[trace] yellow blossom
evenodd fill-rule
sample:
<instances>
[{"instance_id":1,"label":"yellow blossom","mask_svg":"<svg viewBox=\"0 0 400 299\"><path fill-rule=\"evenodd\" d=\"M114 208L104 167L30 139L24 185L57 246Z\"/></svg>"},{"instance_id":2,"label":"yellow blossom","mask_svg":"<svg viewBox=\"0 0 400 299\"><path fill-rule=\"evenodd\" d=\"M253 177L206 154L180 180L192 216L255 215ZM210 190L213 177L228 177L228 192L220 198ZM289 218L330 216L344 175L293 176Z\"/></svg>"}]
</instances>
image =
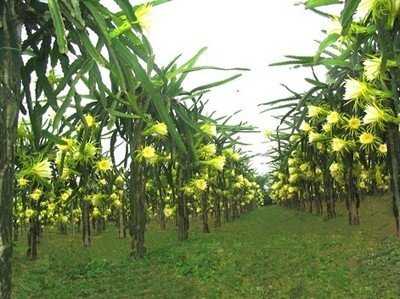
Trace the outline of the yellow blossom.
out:
<instances>
[{"instance_id":1,"label":"yellow blossom","mask_svg":"<svg viewBox=\"0 0 400 299\"><path fill-rule=\"evenodd\" d=\"M216 153L216 145L214 144L208 144L201 147L199 154L201 158L208 158L214 156Z\"/></svg>"},{"instance_id":2,"label":"yellow blossom","mask_svg":"<svg viewBox=\"0 0 400 299\"><path fill-rule=\"evenodd\" d=\"M96 125L96 121L94 117L90 114L88 114L84 116L85 121L88 127L90 128L95 126Z\"/></svg>"},{"instance_id":3,"label":"yellow blossom","mask_svg":"<svg viewBox=\"0 0 400 299\"><path fill-rule=\"evenodd\" d=\"M173 215L174 211L173 209L168 206L169 207L165 207L164 209L164 213L166 217L171 217Z\"/></svg>"},{"instance_id":4,"label":"yellow blossom","mask_svg":"<svg viewBox=\"0 0 400 299\"><path fill-rule=\"evenodd\" d=\"M152 126L148 131L149 134L154 134L152 135L163 137L167 135L168 133L168 129L166 124L162 122L158 122Z\"/></svg>"},{"instance_id":5,"label":"yellow blossom","mask_svg":"<svg viewBox=\"0 0 400 299\"><path fill-rule=\"evenodd\" d=\"M122 202L121 201L117 199L117 200L114 201L113 204L117 209L118 207L118 209L122 207Z\"/></svg>"},{"instance_id":6,"label":"yellow blossom","mask_svg":"<svg viewBox=\"0 0 400 299\"><path fill-rule=\"evenodd\" d=\"M308 132L312 130L311 126L306 122L304 120L300 127L300 131L301 130L305 132Z\"/></svg>"},{"instance_id":7,"label":"yellow blossom","mask_svg":"<svg viewBox=\"0 0 400 299\"><path fill-rule=\"evenodd\" d=\"M324 124L322 128L324 132L328 133L332 131L332 125L328 123Z\"/></svg>"},{"instance_id":8,"label":"yellow blossom","mask_svg":"<svg viewBox=\"0 0 400 299\"><path fill-rule=\"evenodd\" d=\"M361 98L366 96L368 90L368 86L365 83L352 78L350 78L345 81L345 92L344 99L347 100L357 100Z\"/></svg>"},{"instance_id":9,"label":"yellow blossom","mask_svg":"<svg viewBox=\"0 0 400 299\"><path fill-rule=\"evenodd\" d=\"M347 128L353 131L355 131L359 129L361 125L361 121L358 117L354 116L353 116L348 120L347 127Z\"/></svg>"},{"instance_id":10,"label":"yellow blossom","mask_svg":"<svg viewBox=\"0 0 400 299\"><path fill-rule=\"evenodd\" d=\"M331 125L336 124L340 121L340 114L338 112L334 111L333 111L329 113L327 117L327 123Z\"/></svg>"},{"instance_id":11,"label":"yellow blossom","mask_svg":"<svg viewBox=\"0 0 400 299\"><path fill-rule=\"evenodd\" d=\"M341 173L342 169L340 165L341 164L336 163L332 163L329 168L330 172L333 177L336 177Z\"/></svg>"},{"instance_id":12,"label":"yellow blossom","mask_svg":"<svg viewBox=\"0 0 400 299\"><path fill-rule=\"evenodd\" d=\"M225 165L226 160L224 156L218 156L208 161L204 162L207 166L208 165L216 170L221 171L222 171Z\"/></svg>"},{"instance_id":13,"label":"yellow blossom","mask_svg":"<svg viewBox=\"0 0 400 299\"><path fill-rule=\"evenodd\" d=\"M148 162L152 163L156 161L157 157L157 154L155 148L152 146L145 146L141 151L139 155L145 160Z\"/></svg>"},{"instance_id":14,"label":"yellow blossom","mask_svg":"<svg viewBox=\"0 0 400 299\"><path fill-rule=\"evenodd\" d=\"M372 133L368 132L364 132L364 133L360 135L359 139L361 144L366 145L370 145L374 143L376 139L376 138Z\"/></svg>"},{"instance_id":15,"label":"yellow blossom","mask_svg":"<svg viewBox=\"0 0 400 299\"><path fill-rule=\"evenodd\" d=\"M151 19L152 5L148 3L147 4L141 5L137 8L136 7L135 14L136 18L139 25L142 29L147 30L150 28L151 23Z\"/></svg>"},{"instance_id":16,"label":"yellow blossom","mask_svg":"<svg viewBox=\"0 0 400 299\"><path fill-rule=\"evenodd\" d=\"M112 168L112 164L110 160L106 158L97 162L97 170L101 172L105 172L111 170Z\"/></svg>"},{"instance_id":17,"label":"yellow blossom","mask_svg":"<svg viewBox=\"0 0 400 299\"><path fill-rule=\"evenodd\" d=\"M207 184L206 180L202 179L197 179L193 181L193 185L197 190L201 191L205 191L207 188Z\"/></svg>"},{"instance_id":18,"label":"yellow blossom","mask_svg":"<svg viewBox=\"0 0 400 299\"><path fill-rule=\"evenodd\" d=\"M43 193L43 191L41 189L37 188L29 195L32 200L37 201L40 199Z\"/></svg>"},{"instance_id":19,"label":"yellow blossom","mask_svg":"<svg viewBox=\"0 0 400 299\"><path fill-rule=\"evenodd\" d=\"M341 152L345 149L346 145L346 141L340 138L333 138L331 144L332 150L335 152Z\"/></svg>"},{"instance_id":20,"label":"yellow blossom","mask_svg":"<svg viewBox=\"0 0 400 299\"><path fill-rule=\"evenodd\" d=\"M373 81L378 78L379 78L381 68L382 60L382 59L378 57L373 57L375 58L370 58L364 61L364 72L365 78L369 81Z\"/></svg>"},{"instance_id":21,"label":"yellow blossom","mask_svg":"<svg viewBox=\"0 0 400 299\"><path fill-rule=\"evenodd\" d=\"M204 123L204 124L200 126L200 130L205 134L211 137L213 137L217 135L217 130L215 125L211 123Z\"/></svg>"},{"instance_id":22,"label":"yellow blossom","mask_svg":"<svg viewBox=\"0 0 400 299\"><path fill-rule=\"evenodd\" d=\"M26 178L22 177L21 177L17 179L18 186L21 188L23 188L27 186L29 182Z\"/></svg>"},{"instance_id":23,"label":"yellow blossom","mask_svg":"<svg viewBox=\"0 0 400 299\"><path fill-rule=\"evenodd\" d=\"M387 144L380 144L378 148L378 149L381 154L386 155L388 151Z\"/></svg>"},{"instance_id":24,"label":"yellow blossom","mask_svg":"<svg viewBox=\"0 0 400 299\"><path fill-rule=\"evenodd\" d=\"M308 117L313 118L319 117L324 111L321 107L313 105L310 105L306 108L308 108Z\"/></svg>"},{"instance_id":25,"label":"yellow blossom","mask_svg":"<svg viewBox=\"0 0 400 299\"><path fill-rule=\"evenodd\" d=\"M34 210L30 209L26 209L25 213L25 217L29 219L33 216L34 216L35 212Z\"/></svg>"},{"instance_id":26,"label":"yellow blossom","mask_svg":"<svg viewBox=\"0 0 400 299\"><path fill-rule=\"evenodd\" d=\"M321 140L322 136L321 134L313 132L310 132L309 135L309 143L313 143L318 141Z\"/></svg>"},{"instance_id":27,"label":"yellow blossom","mask_svg":"<svg viewBox=\"0 0 400 299\"><path fill-rule=\"evenodd\" d=\"M57 144L57 148L61 151L72 151L76 145L76 140L69 138L62 138L62 142L63 140L64 144Z\"/></svg>"},{"instance_id":28,"label":"yellow blossom","mask_svg":"<svg viewBox=\"0 0 400 299\"><path fill-rule=\"evenodd\" d=\"M41 179L50 179L52 175L51 166L49 161L46 159L44 160L39 162L33 165L31 169L31 173L35 176Z\"/></svg>"},{"instance_id":29,"label":"yellow blossom","mask_svg":"<svg viewBox=\"0 0 400 299\"><path fill-rule=\"evenodd\" d=\"M364 124L375 124L384 122L386 118L385 111L379 108L378 106L374 105L368 105L365 110L366 115L364 116L363 121Z\"/></svg>"},{"instance_id":30,"label":"yellow blossom","mask_svg":"<svg viewBox=\"0 0 400 299\"><path fill-rule=\"evenodd\" d=\"M100 211L97 207L94 207L92 214L93 218L97 218L101 216L101 212Z\"/></svg>"}]
</instances>

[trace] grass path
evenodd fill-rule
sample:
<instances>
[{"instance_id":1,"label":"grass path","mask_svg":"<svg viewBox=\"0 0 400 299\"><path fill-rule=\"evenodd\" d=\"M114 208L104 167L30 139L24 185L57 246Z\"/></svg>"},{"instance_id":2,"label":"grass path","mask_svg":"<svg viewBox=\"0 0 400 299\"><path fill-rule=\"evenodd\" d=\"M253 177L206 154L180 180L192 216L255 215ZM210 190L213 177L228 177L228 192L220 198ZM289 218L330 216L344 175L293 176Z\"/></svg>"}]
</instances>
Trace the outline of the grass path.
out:
<instances>
[{"instance_id":1,"label":"grass path","mask_svg":"<svg viewBox=\"0 0 400 299\"><path fill-rule=\"evenodd\" d=\"M26 260L23 254L25 247L18 243L15 256L14 285L14 298L252 298L400 298L400 243L392 237L392 220L389 199L381 198L364 202L362 213L362 223L360 227L348 227L343 210L337 219L328 221L316 216L276 207L261 208L243 217L237 222L228 224L208 235L202 234L197 228L192 232L190 241L178 244L173 227L164 233L153 227L149 230L147 241L149 251L145 261L128 260L128 240L117 240L115 231L110 227L106 233L95 237L93 246L90 250L81 249L80 237L62 236L55 233L48 233L40 245L40 259L33 263Z\"/></svg>"}]
</instances>

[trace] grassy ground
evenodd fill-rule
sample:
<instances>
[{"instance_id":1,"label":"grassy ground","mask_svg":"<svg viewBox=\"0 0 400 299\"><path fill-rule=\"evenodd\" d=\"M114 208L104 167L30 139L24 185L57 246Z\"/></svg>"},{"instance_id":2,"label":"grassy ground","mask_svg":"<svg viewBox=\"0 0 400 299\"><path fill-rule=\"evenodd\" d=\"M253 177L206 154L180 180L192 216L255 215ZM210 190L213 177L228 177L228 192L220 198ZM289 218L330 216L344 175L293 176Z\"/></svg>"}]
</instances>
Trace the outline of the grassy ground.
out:
<instances>
[{"instance_id":1,"label":"grassy ground","mask_svg":"<svg viewBox=\"0 0 400 299\"><path fill-rule=\"evenodd\" d=\"M363 202L361 218L362 224L358 227L348 227L343 209L337 219L327 221L316 216L276 207L261 208L208 235L203 234L196 228L188 242L178 244L173 227L164 233L153 227L148 231L147 243L149 250L147 258L142 261L128 259L128 240L118 240L115 231L110 226L106 233L95 237L92 249L82 249L79 236L75 238L62 236L55 233L48 233L40 245L40 259L33 263L24 258L24 244L17 244L14 260L14 298L256 298L400 298L400 243L393 236L392 219L389 198L379 198Z\"/></svg>"}]
</instances>

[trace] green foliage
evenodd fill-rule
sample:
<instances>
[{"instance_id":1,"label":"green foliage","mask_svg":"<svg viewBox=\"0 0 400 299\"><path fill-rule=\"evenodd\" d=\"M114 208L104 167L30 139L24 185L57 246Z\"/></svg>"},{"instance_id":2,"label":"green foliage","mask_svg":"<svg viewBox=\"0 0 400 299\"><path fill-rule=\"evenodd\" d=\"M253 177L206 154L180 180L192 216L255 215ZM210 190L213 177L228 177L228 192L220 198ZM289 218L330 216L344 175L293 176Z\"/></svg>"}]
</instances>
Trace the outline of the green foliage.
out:
<instances>
[{"instance_id":1,"label":"green foliage","mask_svg":"<svg viewBox=\"0 0 400 299\"><path fill-rule=\"evenodd\" d=\"M309 8L315 8L317 7L341 3L341 1L339 0L308 0L306 3L306 7Z\"/></svg>"},{"instance_id":2,"label":"green foliage","mask_svg":"<svg viewBox=\"0 0 400 299\"><path fill-rule=\"evenodd\" d=\"M24 246L18 242L15 264L15 298L209 298L397 298L400 293L398 282L398 265L400 261L399 240L385 237L391 233L391 221L390 197L367 199L362 210L364 222L358 227L348 227L343 206L339 208L339 216L336 220L325 221L319 217L276 207L260 209L210 234L201 234L197 224L190 241L179 243L175 240L173 223L166 232L159 231L154 222L150 227L147 240L151 251L143 261L130 260L126 258L128 251L127 240L115 240L114 230L111 226L108 231L96 237L92 250L81 250L79 237L61 236L47 231L42 246L42 257L35 263L28 262L24 256Z\"/></svg>"}]
</instances>

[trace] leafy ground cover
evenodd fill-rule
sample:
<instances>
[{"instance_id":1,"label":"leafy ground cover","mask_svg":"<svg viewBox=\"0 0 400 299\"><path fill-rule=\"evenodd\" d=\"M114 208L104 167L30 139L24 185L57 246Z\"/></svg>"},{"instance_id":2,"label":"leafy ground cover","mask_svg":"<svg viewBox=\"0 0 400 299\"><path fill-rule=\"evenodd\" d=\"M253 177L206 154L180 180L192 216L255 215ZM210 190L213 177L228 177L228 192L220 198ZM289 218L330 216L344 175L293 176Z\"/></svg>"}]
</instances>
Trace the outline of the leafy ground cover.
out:
<instances>
[{"instance_id":1,"label":"leafy ground cover","mask_svg":"<svg viewBox=\"0 0 400 299\"><path fill-rule=\"evenodd\" d=\"M201 233L199 228L195 227L190 240L183 243L178 242L173 224L165 231L160 231L155 223L151 223L147 238L148 254L143 261L128 259L129 240L119 240L113 226L109 225L107 231L95 237L92 248L85 250L81 248L80 236L61 236L55 232L46 232L41 242L39 260L31 262L24 256L25 248L23 242L17 242L14 258L14 298L21 298L400 298L400 243L395 238L389 197L364 200L361 212L362 225L353 227L348 226L344 209L340 209L338 218L329 221L320 217L275 206L258 209L238 220L208 234Z\"/></svg>"}]
</instances>

